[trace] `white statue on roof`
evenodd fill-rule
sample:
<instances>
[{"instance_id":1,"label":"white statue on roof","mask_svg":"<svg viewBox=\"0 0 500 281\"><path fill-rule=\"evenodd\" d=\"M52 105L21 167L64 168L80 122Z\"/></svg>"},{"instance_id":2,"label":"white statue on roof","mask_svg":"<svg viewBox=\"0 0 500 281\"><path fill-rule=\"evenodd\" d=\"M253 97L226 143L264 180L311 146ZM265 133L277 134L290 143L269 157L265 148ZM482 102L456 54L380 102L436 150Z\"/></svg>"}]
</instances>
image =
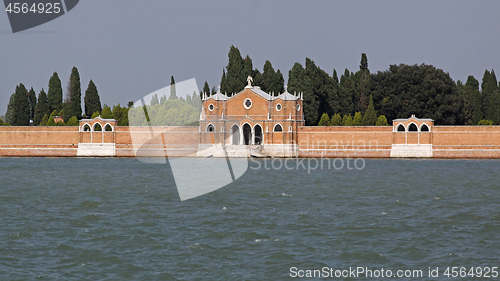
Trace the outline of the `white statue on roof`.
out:
<instances>
[{"instance_id":1,"label":"white statue on roof","mask_svg":"<svg viewBox=\"0 0 500 281\"><path fill-rule=\"evenodd\" d=\"M247 79L248 84L247 87L252 87L251 83L253 82L253 78L250 76L248 76Z\"/></svg>"}]
</instances>

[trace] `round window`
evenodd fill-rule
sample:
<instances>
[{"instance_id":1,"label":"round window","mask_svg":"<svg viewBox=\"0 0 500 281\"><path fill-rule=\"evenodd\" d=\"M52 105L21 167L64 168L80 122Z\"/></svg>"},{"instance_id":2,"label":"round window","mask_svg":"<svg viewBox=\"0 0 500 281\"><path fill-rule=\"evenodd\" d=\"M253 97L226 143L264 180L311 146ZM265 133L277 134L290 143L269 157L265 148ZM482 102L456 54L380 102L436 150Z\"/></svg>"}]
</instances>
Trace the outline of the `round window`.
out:
<instances>
[{"instance_id":1,"label":"round window","mask_svg":"<svg viewBox=\"0 0 500 281\"><path fill-rule=\"evenodd\" d=\"M299 103L297 106L297 111L300 111L301 108Z\"/></svg>"},{"instance_id":2,"label":"round window","mask_svg":"<svg viewBox=\"0 0 500 281\"><path fill-rule=\"evenodd\" d=\"M276 106L276 110L279 111L281 111L282 107L281 104L277 104Z\"/></svg>"},{"instance_id":3,"label":"round window","mask_svg":"<svg viewBox=\"0 0 500 281\"><path fill-rule=\"evenodd\" d=\"M252 104L252 103L251 99L247 98L248 99L245 99L244 103L244 107L247 109L251 108Z\"/></svg>"},{"instance_id":4,"label":"round window","mask_svg":"<svg viewBox=\"0 0 500 281\"><path fill-rule=\"evenodd\" d=\"M210 104L209 107L208 107L210 111L213 111L214 109L214 105L212 104Z\"/></svg>"}]
</instances>

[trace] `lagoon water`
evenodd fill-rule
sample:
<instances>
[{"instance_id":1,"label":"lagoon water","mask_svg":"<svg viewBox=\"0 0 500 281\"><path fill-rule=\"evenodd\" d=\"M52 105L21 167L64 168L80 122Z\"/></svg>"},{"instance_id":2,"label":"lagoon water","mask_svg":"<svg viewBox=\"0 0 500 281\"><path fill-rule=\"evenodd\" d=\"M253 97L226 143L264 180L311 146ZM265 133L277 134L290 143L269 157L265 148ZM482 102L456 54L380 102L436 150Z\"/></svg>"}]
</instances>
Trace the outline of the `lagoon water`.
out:
<instances>
[{"instance_id":1,"label":"lagoon water","mask_svg":"<svg viewBox=\"0 0 500 281\"><path fill-rule=\"evenodd\" d=\"M364 169L319 169L309 172L303 169L266 169L264 164L271 159L252 160L249 170L235 182L214 192L186 201L180 201L171 173L166 165L142 163L134 159L98 158L92 159L64 158L0 158L0 280L289 280L291 273L290 268L306 269L365 267L374 270L423 270L423 278L406 278L406 280L443 280L446 267L500 267L500 160L366 160ZM439 268L439 278L428 277L428 267ZM207 159L206 170L211 170L211 160ZM344 280L357 280L351 276Z\"/></svg>"}]
</instances>

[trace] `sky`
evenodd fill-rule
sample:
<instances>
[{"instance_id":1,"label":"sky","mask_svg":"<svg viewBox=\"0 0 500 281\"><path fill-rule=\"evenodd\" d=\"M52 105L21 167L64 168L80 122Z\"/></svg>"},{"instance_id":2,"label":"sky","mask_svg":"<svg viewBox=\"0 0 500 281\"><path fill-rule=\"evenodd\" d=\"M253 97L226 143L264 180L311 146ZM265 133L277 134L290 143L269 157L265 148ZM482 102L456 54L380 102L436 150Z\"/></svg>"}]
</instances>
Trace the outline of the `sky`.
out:
<instances>
[{"instance_id":1,"label":"sky","mask_svg":"<svg viewBox=\"0 0 500 281\"><path fill-rule=\"evenodd\" d=\"M358 71L361 53L367 53L370 72L385 71L393 64L429 64L448 72L453 79L465 81L470 74L480 81L486 69L500 71L500 37L497 32L500 25L500 1L350 1L249 0L245 1L225 0L198 1L118 0L82 0L75 8L59 18L34 28L13 34L5 11L0 13L0 115L5 114L10 96L20 82L28 88L33 87L38 95L42 87L47 92L49 79L55 71L59 73L65 94L72 67L78 67L82 86L82 101L90 79L96 84L102 103L112 106L119 103L123 106L170 84L170 75L178 82L195 77L200 90L206 80L211 87L219 85L223 69L228 63L228 52L231 45L237 46L243 56L249 55L255 67L261 71L266 60L271 62L275 70L280 69L287 81L289 71L296 61L304 65L306 57L311 59L321 68L332 75L334 68L340 75L346 68L353 72Z\"/></svg>"}]
</instances>

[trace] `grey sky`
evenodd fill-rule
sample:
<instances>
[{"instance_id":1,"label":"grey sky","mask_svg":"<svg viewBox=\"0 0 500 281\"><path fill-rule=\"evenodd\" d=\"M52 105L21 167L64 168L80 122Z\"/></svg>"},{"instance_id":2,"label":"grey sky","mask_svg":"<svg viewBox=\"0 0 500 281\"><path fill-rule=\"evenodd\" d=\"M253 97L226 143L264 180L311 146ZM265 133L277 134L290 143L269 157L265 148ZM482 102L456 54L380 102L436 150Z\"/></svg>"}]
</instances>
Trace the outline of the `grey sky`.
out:
<instances>
[{"instance_id":1,"label":"grey sky","mask_svg":"<svg viewBox=\"0 0 500 281\"><path fill-rule=\"evenodd\" d=\"M223 1L83 0L67 14L46 24L12 35L6 12L0 12L0 116L6 112L8 101L17 84L22 83L35 89L37 96L42 87L47 91L49 78L54 71L58 71L65 91L72 66L79 68L83 95L91 78L97 85L102 102L111 105L119 103L123 106L169 84L171 74L178 82L195 77L201 90L205 79L212 86L219 84L222 70L228 63L227 54L231 45L238 47L244 57L247 53L252 59L255 67L261 71L265 60L270 60L275 69L281 69L287 81L288 72L296 61L303 64L307 56L331 75L334 68L341 74L345 68L357 72L362 51L367 54L370 72L387 70L390 64L431 64L448 72L454 80L466 80L468 75L474 75L480 82L485 69L500 69L500 37L497 32L500 25L500 1L297 1L283 0Z\"/></svg>"}]
</instances>

